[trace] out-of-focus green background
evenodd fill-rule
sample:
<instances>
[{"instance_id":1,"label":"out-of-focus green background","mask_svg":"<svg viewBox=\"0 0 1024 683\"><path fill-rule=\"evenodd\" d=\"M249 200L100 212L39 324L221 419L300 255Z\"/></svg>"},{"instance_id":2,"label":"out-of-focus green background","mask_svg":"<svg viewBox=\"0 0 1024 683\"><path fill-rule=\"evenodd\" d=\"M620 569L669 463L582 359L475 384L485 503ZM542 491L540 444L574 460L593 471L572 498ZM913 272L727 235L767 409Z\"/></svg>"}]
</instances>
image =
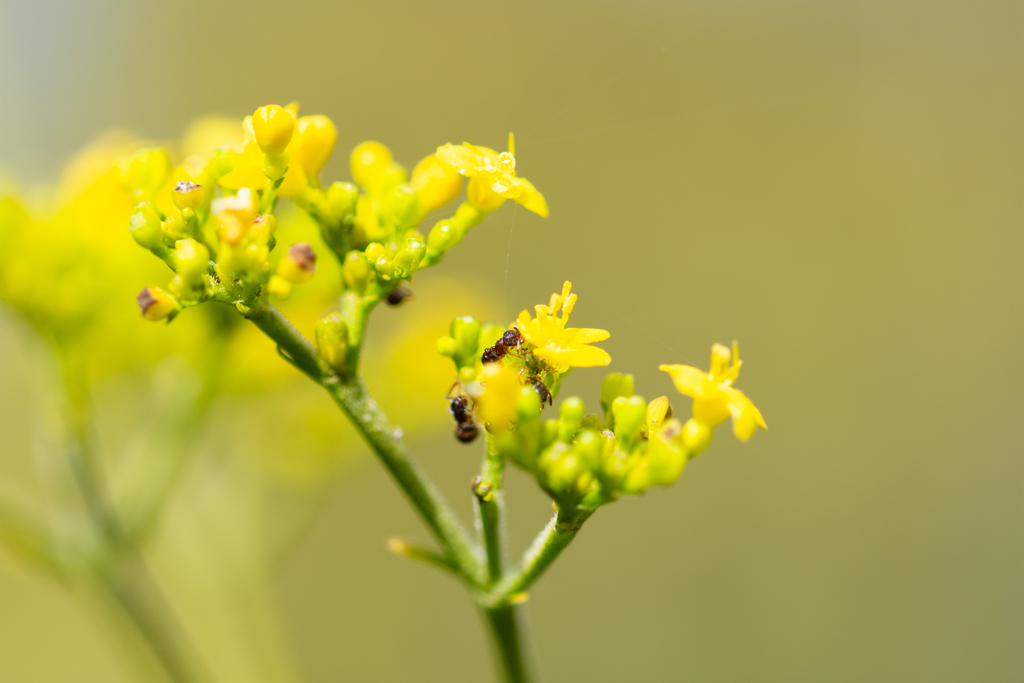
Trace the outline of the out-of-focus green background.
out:
<instances>
[{"instance_id":1,"label":"out-of-focus green background","mask_svg":"<svg viewBox=\"0 0 1024 683\"><path fill-rule=\"evenodd\" d=\"M465 140L500 148L509 130L516 132L518 168L546 194L553 212L547 221L507 206L470 236L431 277L459 275L506 317L543 299L569 277L581 297L573 322L611 330L612 370L635 372L639 391L649 398L673 391L658 362L706 364L711 342L741 340L745 363L740 385L763 411L771 430L739 445L724 428L676 486L604 508L532 593L529 609L548 681L1018 681L1024 679L1024 458L1019 445L1024 397L1021 254L1024 216L1024 9L1012 1L540 2L33 2L0 2L0 167L30 181L52 177L71 154L102 129L120 125L157 138L173 138L196 116L211 112L242 116L263 103L301 100L304 112L330 115L340 128L339 151L323 177L347 179L347 150L365 138L381 139L410 165L441 142ZM462 589L447 577L398 560L383 550L386 536L427 537L376 463L366 459L346 475L279 575L280 598L295 657L309 681L479 681L492 673L480 624ZM21 683L129 681L133 676L78 604L39 578L0 572L0 680ZM444 433L412 444L446 491L468 512L466 489L478 459ZM532 482L516 473L509 482L513 548L522 548L551 512ZM567 385L594 403L601 371L580 371ZM9 375L0 390L7 406L23 391ZM28 457L1 444L0 460ZM21 434L3 434L0 444L23 443Z\"/></svg>"}]
</instances>

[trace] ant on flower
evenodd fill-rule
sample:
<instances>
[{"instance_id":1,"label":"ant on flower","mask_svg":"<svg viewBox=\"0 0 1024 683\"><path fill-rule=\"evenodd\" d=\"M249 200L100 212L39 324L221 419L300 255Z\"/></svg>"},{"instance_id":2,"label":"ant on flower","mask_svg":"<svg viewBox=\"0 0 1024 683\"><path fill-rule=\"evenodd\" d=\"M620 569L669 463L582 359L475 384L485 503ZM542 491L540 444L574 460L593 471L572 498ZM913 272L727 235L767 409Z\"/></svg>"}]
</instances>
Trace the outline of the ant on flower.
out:
<instances>
[{"instance_id":1,"label":"ant on flower","mask_svg":"<svg viewBox=\"0 0 1024 683\"><path fill-rule=\"evenodd\" d=\"M504 332L501 338L492 346L484 350L481 357L481 362L486 363L498 362L503 359L513 348L518 352L525 340L520 331L516 327Z\"/></svg>"}]
</instances>

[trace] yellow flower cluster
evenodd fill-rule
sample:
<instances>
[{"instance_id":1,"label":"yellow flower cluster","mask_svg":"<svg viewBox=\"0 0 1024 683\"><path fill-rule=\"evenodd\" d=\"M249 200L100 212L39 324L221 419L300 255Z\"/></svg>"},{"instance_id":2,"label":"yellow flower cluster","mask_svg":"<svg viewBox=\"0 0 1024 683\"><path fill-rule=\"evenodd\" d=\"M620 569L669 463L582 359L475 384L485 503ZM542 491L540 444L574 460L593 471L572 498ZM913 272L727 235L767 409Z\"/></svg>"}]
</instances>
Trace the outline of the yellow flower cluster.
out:
<instances>
[{"instance_id":1,"label":"yellow flower cluster","mask_svg":"<svg viewBox=\"0 0 1024 683\"><path fill-rule=\"evenodd\" d=\"M384 145L373 140L358 145L349 157L352 182L336 182L323 189L318 176L338 141L336 127L326 116L299 116L297 102L286 106L264 105L242 121L240 139L233 145L212 146L205 155L191 156L172 173L163 150L147 150L126 163L124 175L138 201L130 225L136 241L168 264L177 274L165 288L149 287L138 298L145 318L172 320L181 309L213 300L234 305L244 312L264 306L268 296L287 299L296 285L308 283L316 271L317 255L312 243L294 243L278 258L275 211L279 198L290 198L316 222L322 243L337 257L344 292L354 298L340 313L346 334L320 335L339 348L324 350L326 356L353 362L363 324L359 319L378 302L393 298L401 282L422 268L434 265L489 213L509 197L546 216L549 211L542 195L526 180L516 176L513 151L500 153L470 144L442 146L416 164L411 176ZM417 229L428 213L449 203L460 193L463 174L471 179L469 197L450 218L437 222L426 236ZM160 188L169 180L174 189L170 205L160 202Z\"/></svg>"},{"instance_id":2,"label":"yellow flower cluster","mask_svg":"<svg viewBox=\"0 0 1024 683\"><path fill-rule=\"evenodd\" d=\"M541 413L559 391L562 378L573 368L606 366L612 360L607 352L591 344L609 338L606 330L566 327L578 298L567 281L560 292L552 295L548 303L534 306L535 316L524 310L509 329L460 317L453 322L449 336L440 338L437 349L455 362L458 372L457 435L466 442L477 432L468 421L474 420L487 430L494 449L532 474L558 505L590 510L622 495L641 492L651 486L670 484L680 476L687 461L709 445L714 427L732 416L736 435L745 442L758 426L766 428L760 412L745 395L733 387L740 365L737 349L714 344L710 372L683 365L662 365L682 394L693 398L693 417L684 423L674 417L669 399L663 396L649 402L634 393L632 376L609 374L602 389L602 415L586 415L580 398L564 399L556 419L540 420Z\"/></svg>"}]
</instances>

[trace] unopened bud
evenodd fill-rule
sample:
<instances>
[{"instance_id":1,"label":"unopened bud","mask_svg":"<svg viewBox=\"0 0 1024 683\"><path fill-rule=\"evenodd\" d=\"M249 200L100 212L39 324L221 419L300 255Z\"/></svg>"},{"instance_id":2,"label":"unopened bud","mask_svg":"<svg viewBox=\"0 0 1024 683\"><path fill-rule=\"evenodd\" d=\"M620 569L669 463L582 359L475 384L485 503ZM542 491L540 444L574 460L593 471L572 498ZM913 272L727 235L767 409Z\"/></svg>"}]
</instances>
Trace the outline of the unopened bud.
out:
<instances>
[{"instance_id":1,"label":"unopened bud","mask_svg":"<svg viewBox=\"0 0 1024 683\"><path fill-rule=\"evenodd\" d=\"M364 294L373 276L373 270L365 255L355 251L351 251L346 256L342 267L344 282L349 289L360 295Z\"/></svg>"},{"instance_id":2,"label":"unopened bud","mask_svg":"<svg viewBox=\"0 0 1024 683\"><path fill-rule=\"evenodd\" d=\"M293 289L292 283L279 275L272 275L267 284L267 290L271 295L283 300L288 298L291 294Z\"/></svg>"},{"instance_id":3,"label":"unopened bud","mask_svg":"<svg viewBox=\"0 0 1024 683\"><path fill-rule=\"evenodd\" d=\"M257 144L266 156L280 156L288 146L292 138L295 128L295 119L292 113L277 105L266 105L256 110L252 118L252 126Z\"/></svg>"},{"instance_id":4,"label":"unopened bud","mask_svg":"<svg viewBox=\"0 0 1024 683\"><path fill-rule=\"evenodd\" d=\"M377 189L383 176L387 171L388 166L392 163L393 157L389 149L381 143L374 141L367 141L358 145L353 151L350 158L350 169L353 180L359 185L367 189Z\"/></svg>"},{"instance_id":5,"label":"unopened bud","mask_svg":"<svg viewBox=\"0 0 1024 683\"><path fill-rule=\"evenodd\" d=\"M429 233L427 244L428 251L432 253L442 254L457 244L461 238L461 234L455 226L450 220L443 220L436 223Z\"/></svg>"},{"instance_id":6,"label":"unopened bud","mask_svg":"<svg viewBox=\"0 0 1024 683\"><path fill-rule=\"evenodd\" d=\"M250 235L254 241L264 244L268 243L275 233L277 226L277 222L275 216L270 214L256 216L250 227Z\"/></svg>"},{"instance_id":7,"label":"unopened bud","mask_svg":"<svg viewBox=\"0 0 1024 683\"><path fill-rule=\"evenodd\" d=\"M292 162L302 168L306 175L315 186L320 187L317 179L321 169L333 152L337 138L337 130L333 123L328 117L320 115L300 117L297 122L296 143L292 152Z\"/></svg>"},{"instance_id":8,"label":"unopened bud","mask_svg":"<svg viewBox=\"0 0 1024 683\"><path fill-rule=\"evenodd\" d=\"M311 280L315 274L316 255L311 245L307 242L292 244L287 250L285 256L281 261L277 270L277 275L294 284L302 284Z\"/></svg>"},{"instance_id":9,"label":"unopened bud","mask_svg":"<svg viewBox=\"0 0 1024 683\"><path fill-rule=\"evenodd\" d=\"M455 340L458 356L463 359L475 359L477 353L480 333L482 329L482 322L470 316L461 316L454 319L450 326L449 334Z\"/></svg>"},{"instance_id":10,"label":"unopened bud","mask_svg":"<svg viewBox=\"0 0 1024 683\"><path fill-rule=\"evenodd\" d=\"M172 192L172 200L174 204L179 210L184 211L187 209L194 211L202 206L205 199L205 191L202 185L195 184L189 181L182 181L177 183Z\"/></svg>"},{"instance_id":11,"label":"unopened bud","mask_svg":"<svg viewBox=\"0 0 1024 683\"><path fill-rule=\"evenodd\" d=\"M606 417L607 422L611 416L612 404L616 398L632 396L634 391L634 380L632 375L616 373L609 373L603 382L601 392L601 405Z\"/></svg>"},{"instance_id":12,"label":"unopened bud","mask_svg":"<svg viewBox=\"0 0 1024 683\"><path fill-rule=\"evenodd\" d=\"M354 217L359 194L358 188L354 184L345 182L335 182L327 189L327 201L332 216L340 223L349 223Z\"/></svg>"},{"instance_id":13,"label":"unopened bud","mask_svg":"<svg viewBox=\"0 0 1024 683\"><path fill-rule=\"evenodd\" d=\"M401 268L405 274L411 274L418 270L420 264L426 252L425 239L420 233L414 233L407 238L401 250L395 255L394 260L396 268Z\"/></svg>"},{"instance_id":14,"label":"unopened bud","mask_svg":"<svg viewBox=\"0 0 1024 683\"><path fill-rule=\"evenodd\" d=\"M139 245L151 250L163 246L163 234L160 217L151 203L142 203L135 207L135 212L131 217L130 229L133 237Z\"/></svg>"},{"instance_id":15,"label":"unopened bud","mask_svg":"<svg viewBox=\"0 0 1024 683\"><path fill-rule=\"evenodd\" d=\"M155 287L146 287L137 295L137 302L144 318L151 321L158 321L167 318L178 309L178 305L174 298L162 289Z\"/></svg>"},{"instance_id":16,"label":"unopened bud","mask_svg":"<svg viewBox=\"0 0 1024 683\"><path fill-rule=\"evenodd\" d=\"M713 434L713 427L703 423L690 419L683 425L682 432L683 443L691 458L703 452L711 442Z\"/></svg>"},{"instance_id":17,"label":"unopened bud","mask_svg":"<svg viewBox=\"0 0 1024 683\"><path fill-rule=\"evenodd\" d=\"M389 206L391 218L395 225L403 228L417 224L425 213L421 199L411 185L403 184L395 188L390 196Z\"/></svg>"},{"instance_id":18,"label":"unopened bud","mask_svg":"<svg viewBox=\"0 0 1024 683\"><path fill-rule=\"evenodd\" d=\"M200 283L209 266L210 253L206 246L190 238L186 238L177 242L174 257L177 272L184 282L190 285L194 285Z\"/></svg>"},{"instance_id":19,"label":"unopened bud","mask_svg":"<svg viewBox=\"0 0 1024 683\"><path fill-rule=\"evenodd\" d=\"M569 442L579 429L581 425L585 412L585 406L583 401L577 397L569 397L562 401L559 410L559 426L558 437L560 441Z\"/></svg>"},{"instance_id":20,"label":"unopened bud","mask_svg":"<svg viewBox=\"0 0 1024 683\"><path fill-rule=\"evenodd\" d=\"M430 212L448 203L458 195L461 189L462 178L451 166L432 154L419 162L412 172L410 183L420 197L425 212Z\"/></svg>"},{"instance_id":21,"label":"unopened bud","mask_svg":"<svg viewBox=\"0 0 1024 683\"><path fill-rule=\"evenodd\" d=\"M612 402L612 412L614 419L614 435L627 451L641 436L640 431L646 418L647 406L645 400L640 396L635 395L628 398L619 396Z\"/></svg>"},{"instance_id":22,"label":"unopened bud","mask_svg":"<svg viewBox=\"0 0 1024 683\"><path fill-rule=\"evenodd\" d=\"M321 357L334 369L341 371L345 369L345 363L348 346L348 330L347 325L340 315L335 313L318 322L315 329L315 336L317 349Z\"/></svg>"}]
</instances>

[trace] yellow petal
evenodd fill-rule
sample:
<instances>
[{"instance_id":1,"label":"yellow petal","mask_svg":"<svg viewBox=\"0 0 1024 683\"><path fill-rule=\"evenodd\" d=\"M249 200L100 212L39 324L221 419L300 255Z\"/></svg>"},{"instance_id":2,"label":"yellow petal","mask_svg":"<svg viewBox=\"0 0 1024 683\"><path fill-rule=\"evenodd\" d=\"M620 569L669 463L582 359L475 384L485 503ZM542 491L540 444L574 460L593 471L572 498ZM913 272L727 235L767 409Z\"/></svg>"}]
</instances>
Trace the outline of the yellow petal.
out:
<instances>
[{"instance_id":1,"label":"yellow petal","mask_svg":"<svg viewBox=\"0 0 1024 683\"><path fill-rule=\"evenodd\" d=\"M279 196L286 198L293 198L297 196L307 187L308 183L307 177L302 168L297 165L290 166L278 191Z\"/></svg>"},{"instance_id":2,"label":"yellow petal","mask_svg":"<svg viewBox=\"0 0 1024 683\"><path fill-rule=\"evenodd\" d=\"M684 365L668 365L664 364L659 366L659 370L667 372L670 376L675 386L679 392L687 396L696 397L703 395L705 384L708 378L707 374L695 367Z\"/></svg>"},{"instance_id":3,"label":"yellow petal","mask_svg":"<svg viewBox=\"0 0 1024 683\"><path fill-rule=\"evenodd\" d=\"M741 391L730 388L725 391L729 397L729 411L732 415L734 432L741 441L745 441L751 437L758 426L768 429L760 412L749 399Z\"/></svg>"},{"instance_id":4,"label":"yellow petal","mask_svg":"<svg viewBox=\"0 0 1024 683\"><path fill-rule=\"evenodd\" d=\"M467 143L460 145L454 145L449 142L437 148L436 156L453 168L461 175L471 177L482 171L495 169L498 157L498 153L488 148L474 146Z\"/></svg>"},{"instance_id":5,"label":"yellow petal","mask_svg":"<svg viewBox=\"0 0 1024 683\"><path fill-rule=\"evenodd\" d=\"M533 212L543 217L549 217L549 209L543 196L526 178L516 177L512 178L514 190L513 200Z\"/></svg>"},{"instance_id":6,"label":"yellow petal","mask_svg":"<svg viewBox=\"0 0 1024 683\"><path fill-rule=\"evenodd\" d=\"M247 167L243 166L232 171L222 177L219 181L222 186L229 189L240 189L244 187L248 187L257 190L262 190L267 188L269 184L267 179L263 172L261 167L249 166Z\"/></svg>"},{"instance_id":7,"label":"yellow petal","mask_svg":"<svg viewBox=\"0 0 1024 683\"><path fill-rule=\"evenodd\" d=\"M609 338L610 334L608 331L594 328L568 328L565 332L573 332L572 343L577 344L588 344L605 340Z\"/></svg>"}]
</instances>

